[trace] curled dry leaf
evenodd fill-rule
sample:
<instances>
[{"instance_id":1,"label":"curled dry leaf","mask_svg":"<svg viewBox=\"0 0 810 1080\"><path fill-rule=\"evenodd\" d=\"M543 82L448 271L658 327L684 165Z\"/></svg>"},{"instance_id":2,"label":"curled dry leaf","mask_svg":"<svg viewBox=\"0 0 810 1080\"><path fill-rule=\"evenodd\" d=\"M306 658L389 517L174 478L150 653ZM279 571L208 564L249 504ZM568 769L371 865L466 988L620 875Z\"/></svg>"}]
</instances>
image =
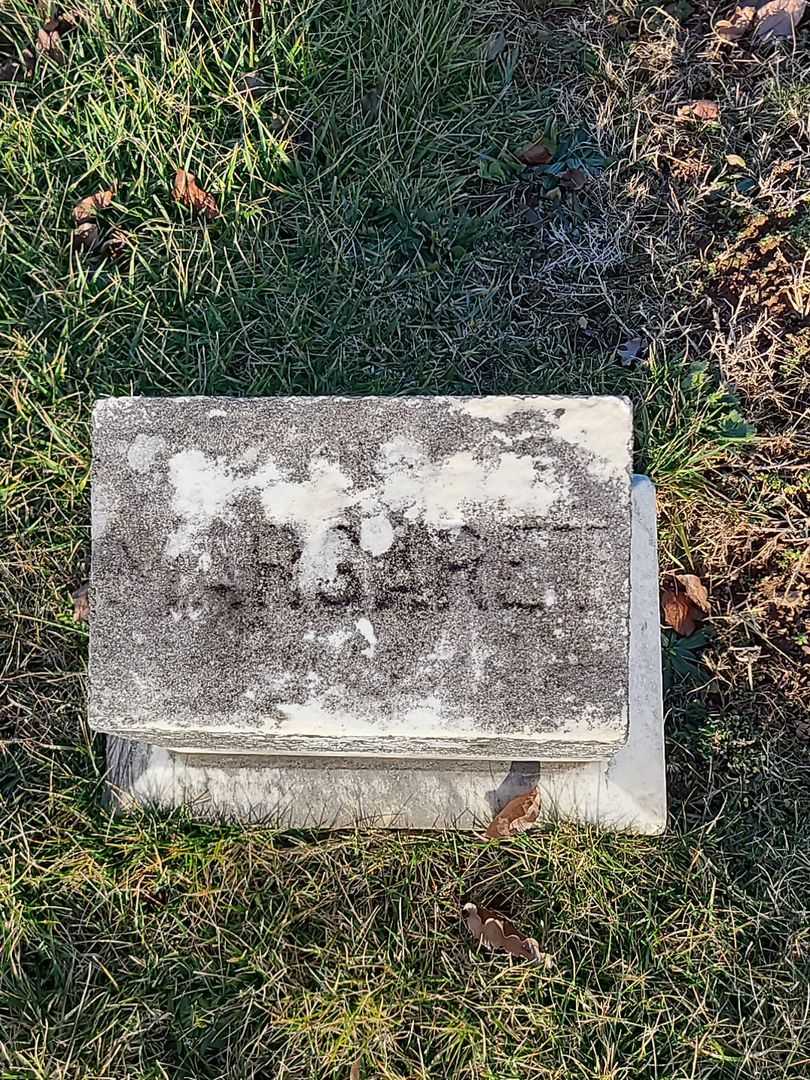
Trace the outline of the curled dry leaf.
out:
<instances>
[{"instance_id":1,"label":"curled dry leaf","mask_svg":"<svg viewBox=\"0 0 810 1080\"><path fill-rule=\"evenodd\" d=\"M690 636L696 631L696 623L692 615L692 606L685 595L670 589L663 589L661 595L661 602L665 621L670 626L681 636Z\"/></svg>"},{"instance_id":2,"label":"curled dry leaf","mask_svg":"<svg viewBox=\"0 0 810 1080\"><path fill-rule=\"evenodd\" d=\"M549 163L553 157L553 153L544 142L540 141L526 147L517 155L517 159L522 163L528 166L537 166Z\"/></svg>"},{"instance_id":3,"label":"curled dry leaf","mask_svg":"<svg viewBox=\"0 0 810 1080\"><path fill-rule=\"evenodd\" d=\"M661 601L665 621L681 636L691 636L697 628L697 624L708 616L710 609L708 592L698 576L690 574L673 575L673 585L662 588Z\"/></svg>"},{"instance_id":4,"label":"curled dry leaf","mask_svg":"<svg viewBox=\"0 0 810 1080\"><path fill-rule=\"evenodd\" d=\"M89 254L98 249L100 236L98 227L96 223L92 221L84 221L73 230L72 237L72 244L74 252L78 254L84 253Z\"/></svg>"},{"instance_id":5,"label":"curled dry leaf","mask_svg":"<svg viewBox=\"0 0 810 1080\"><path fill-rule=\"evenodd\" d=\"M173 196L176 201L187 206L195 212L205 217L210 221L218 217L220 212L214 198L197 184L196 175L181 169L176 171L173 188Z\"/></svg>"},{"instance_id":6,"label":"curled dry leaf","mask_svg":"<svg viewBox=\"0 0 810 1080\"><path fill-rule=\"evenodd\" d=\"M709 615L710 607L708 592L698 576L693 574L680 574L676 576L676 580L683 589L690 601L702 611L705 615Z\"/></svg>"},{"instance_id":7,"label":"curled dry leaf","mask_svg":"<svg viewBox=\"0 0 810 1080\"><path fill-rule=\"evenodd\" d=\"M737 6L732 16L728 19L719 21L715 26L715 32L724 42L735 44L751 32L754 39L760 41L777 39L782 40L790 40L794 38L798 26L807 11L807 0L758 0Z\"/></svg>"},{"instance_id":8,"label":"curled dry leaf","mask_svg":"<svg viewBox=\"0 0 810 1080\"><path fill-rule=\"evenodd\" d=\"M99 246L98 253L101 258L106 258L114 262L119 261L126 253L130 245L129 237L123 230L116 228L112 228Z\"/></svg>"},{"instance_id":9,"label":"curled dry leaf","mask_svg":"<svg viewBox=\"0 0 810 1080\"><path fill-rule=\"evenodd\" d=\"M99 209L107 208L111 204L117 189L117 184L113 183L109 189L99 191L81 200L74 206L73 213L74 221L77 225L94 220Z\"/></svg>"},{"instance_id":10,"label":"curled dry leaf","mask_svg":"<svg viewBox=\"0 0 810 1080\"><path fill-rule=\"evenodd\" d=\"M719 107L717 103L708 99L696 99L682 106L677 110L676 117L677 121L683 121L693 119L697 119L705 121L716 121L719 117Z\"/></svg>"},{"instance_id":11,"label":"curled dry leaf","mask_svg":"<svg viewBox=\"0 0 810 1080\"><path fill-rule=\"evenodd\" d=\"M37 48L41 53L54 59L58 59L63 51L62 44L62 37L76 28L80 20L80 13L73 11L59 12L53 17L47 20L38 32L37 41Z\"/></svg>"},{"instance_id":12,"label":"curled dry leaf","mask_svg":"<svg viewBox=\"0 0 810 1080\"><path fill-rule=\"evenodd\" d=\"M25 49L22 53L21 59L5 58L0 59L0 82L24 82L32 77L35 69L35 55L31 49Z\"/></svg>"},{"instance_id":13,"label":"curled dry leaf","mask_svg":"<svg viewBox=\"0 0 810 1080\"><path fill-rule=\"evenodd\" d=\"M551 958L540 950L539 944L535 938L525 936L508 920L494 911L478 906L473 903L466 903L461 910L467 928L474 939L490 950L501 949L520 959L529 960L549 968Z\"/></svg>"},{"instance_id":14,"label":"curled dry leaf","mask_svg":"<svg viewBox=\"0 0 810 1080\"><path fill-rule=\"evenodd\" d=\"M484 833L485 838L509 837L524 832L536 822L540 809L541 801L539 791L535 788L530 791L511 800L499 811Z\"/></svg>"},{"instance_id":15,"label":"curled dry leaf","mask_svg":"<svg viewBox=\"0 0 810 1080\"><path fill-rule=\"evenodd\" d=\"M806 12L807 0L769 0L756 10L756 22L754 30L754 38L759 40L772 39L791 40L794 36L798 25Z\"/></svg>"},{"instance_id":16,"label":"curled dry leaf","mask_svg":"<svg viewBox=\"0 0 810 1080\"><path fill-rule=\"evenodd\" d=\"M90 610L89 599L89 583L85 582L78 587L72 594L74 606L74 619L79 622L85 622L89 621Z\"/></svg>"},{"instance_id":17,"label":"curled dry leaf","mask_svg":"<svg viewBox=\"0 0 810 1080\"><path fill-rule=\"evenodd\" d=\"M559 179L561 188L571 191L578 191L585 187L587 180L587 175L583 170L576 168L567 169L561 173Z\"/></svg>"},{"instance_id":18,"label":"curled dry leaf","mask_svg":"<svg viewBox=\"0 0 810 1080\"><path fill-rule=\"evenodd\" d=\"M37 40L37 47L40 52L52 58L62 53L61 36L59 32L53 24L55 20L50 20L38 31Z\"/></svg>"},{"instance_id":19,"label":"curled dry leaf","mask_svg":"<svg viewBox=\"0 0 810 1080\"><path fill-rule=\"evenodd\" d=\"M740 41L751 29L756 13L756 5L752 4L737 5L733 14L729 19L721 20L715 24L715 33L725 42L734 44Z\"/></svg>"},{"instance_id":20,"label":"curled dry leaf","mask_svg":"<svg viewBox=\"0 0 810 1080\"><path fill-rule=\"evenodd\" d=\"M77 27L82 18L78 11L57 12L53 17L48 19L38 31L36 42L36 51L30 48L23 49L20 59L4 57L0 58L0 82L21 82L32 77L36 66L36 53L37 52L52 59L59 60L63 54L62 38Z\"/></svg>"}]
</instances>

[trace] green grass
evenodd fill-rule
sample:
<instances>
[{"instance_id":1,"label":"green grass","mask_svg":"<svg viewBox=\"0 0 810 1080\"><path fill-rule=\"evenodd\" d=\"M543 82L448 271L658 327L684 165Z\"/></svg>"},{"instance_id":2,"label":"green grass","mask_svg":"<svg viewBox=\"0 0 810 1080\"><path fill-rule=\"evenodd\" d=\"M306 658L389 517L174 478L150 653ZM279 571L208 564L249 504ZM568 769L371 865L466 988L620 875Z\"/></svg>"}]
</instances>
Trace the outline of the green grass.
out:
<instances>
[{"instance_id":1,"label":"green grass","mask_svg":"<svg viewBox=\"0 0 810 1080\"><path fill-rule=\"evenodd\" d=\"M802 157L809 142L807 32L795 56L711 51L706 9L606 1L589 5L408 0L284 0L264 6L264 27L252 35L244 3L110 3L65 38L65 64L41 60L30 82L0 85L0 495L5 525L0 553L0 1080L249 1080L347 1077L356 1059L363 1077L390 1080L801 1080L810 1074L807 986L810 973L810 835L806 660L808 331L802 317L745 296L731 309L723 253L760 214L791 239L767 289L808 297ZM620 392L636 403L637 464L658 483L662 568L700 572L714 606L702 646L665 638L670 829L663 839L622 838L562 824L492 845L462 835L294 834L195 823L179 814L111 817L103 807L103 747L83 723L87 629L73 621L69 593L86 576L89 558L89 410L97 395L162 394ZM502 908L555 958L549 973L474 951L458 918L466 899ZM587 147L589 179L582 192L544 197L544 180L514 168L514 154L545 132ZM115 179L120 187L98 222L128 233L126 257L116 265L71 253L72 205ZM175 168L188 167L217 199L223 216L207 226L171 201ZM33 3L3 6L0 55L27 46L40 23ZM677 125L674 111L692 97L713 97L722 107L718 124ZM645 362L623 368L615 348L636 335L646 340ZM724 159L741 154L756 184L740 190ZM240 93L245 72L261 72L268 92L253 102ZM489 64L482 57L492 31L504 30L508 47Z\"/></svg>"}]
</instances>

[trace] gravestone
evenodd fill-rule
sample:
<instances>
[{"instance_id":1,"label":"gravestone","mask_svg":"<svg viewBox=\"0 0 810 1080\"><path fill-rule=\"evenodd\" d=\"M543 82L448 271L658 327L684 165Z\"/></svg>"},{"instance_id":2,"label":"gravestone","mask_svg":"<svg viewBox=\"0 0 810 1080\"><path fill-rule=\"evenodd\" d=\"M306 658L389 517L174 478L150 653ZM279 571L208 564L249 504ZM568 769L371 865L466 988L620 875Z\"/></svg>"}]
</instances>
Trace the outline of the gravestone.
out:
<instances>
[{"instance_id":1,"label":"gravestone","mask_svg":"<svg viewBox=\"0 0 810 1080\"><path fill-rule=\"evenodd\" d=\"M488 811L477 796L499 771L519 784L532 769L556 784L556 800L576 807L632 746L634 704L632 563L637 496L631 487L631 408L624 398L519 397L175 399L119 398L97 402L93 428L90 722L108 734L119 788L164 802L197 800L239 817L285 816L289 824L346 824L354 816L389 824L443 824ZM319 822L302 818L303 782L331 793ZM647 693L653 728L660 728L660 690ZM395 813L392 798L412 809Z\"/></svg>"}]
</instances>

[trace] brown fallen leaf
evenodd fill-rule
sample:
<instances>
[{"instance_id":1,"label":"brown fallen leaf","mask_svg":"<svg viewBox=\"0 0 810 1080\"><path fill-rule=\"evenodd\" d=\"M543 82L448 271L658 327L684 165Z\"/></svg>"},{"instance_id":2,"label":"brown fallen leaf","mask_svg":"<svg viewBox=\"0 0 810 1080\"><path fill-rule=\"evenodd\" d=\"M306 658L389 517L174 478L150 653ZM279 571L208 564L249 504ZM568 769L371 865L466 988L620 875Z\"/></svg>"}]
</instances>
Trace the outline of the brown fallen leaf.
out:
<instances>
[{"instance_id":1,"label":"brown fallen leaf","mask_svg":"<svg viewBox=\"0 0 810 1080\"><path fill-rule=\"evenodd\" d=\"M89 595L89 583L86 582L81 585L72 593L72 597L74 605L74 619L79 622L85 622L89 621L90 610Z\"/></svg>"},{"instance_id":2,"label":"brown fallen leaf","mask_svg":"<svg viewBox=\"0 0 810 1080\"><path fill-rule=\"evenodd\" d=\"M210 221L218 217L220 213L215 198L197 184L196 175L181 169L175 175L173 189L173 197L175 201L183 204L205 217Z\"/></svg>"},{"instance_id":3,"label":"brown fallen leaf","mask_svg":"<svg viewBox=\"0 0 810 1080\"><path fill-rule=\"evenodd\" d=\"M43 27L39 29L37 37L37 47L39 51L52 58L62 53L61 36L59 32L53 24L53 20L49 20Z\"/></svg>"},{"instance_id":4,"label":"brown fallen leaf","mask_svg":"<svg viewBox=\"0 0 810 1080\"><path fill-rule=\"evenodd\" d=\"M587 175L583 170L576 168L564 170L560 175L559 179L561 188L571 191L578 191L585 187L587 180Z\"/></svg>"},{"instance_id":5,"label":"brown fallen leaf","mask_svg":"<svg viewBox=\"0 0 810 1080\"><path fill-rule=\"evenodd\" d=\"M662 589L661 594L661 601L665 622L681 636L690 636L696 631L696 624L692 616L692 606L685 595L670 589Z\"/></svg>"},{"instance_id":6,"label":"brown fallen leaf","mask_svg":"<svg viewBox=\"0 0 810 1080\"><path fill-rule=\"evenodd\" d=\"M53 59L59 59L63 51L62 37L76 28L80 20L79 12L71 11L69 12L59 12L45 22L38 32L37 41L37 50Z\"/></svg>"},{"instance_id":7,"label":"brown fallen leaf","mask_svg":"<svg viewBox=\"0 0 810 1080\"><path fill-rule=\"evenodd\" d=\"M661 602L665 620L679 635L689 637L697 630L697 624L708 616L710 609L708 592L698 576L690 574L673 575L673 585L664 587L661 592Z\"/></svg>"},{"instance_id":8,"label":"brown fallen leaf","mask_svg":"<svg viewBox=\"0 0 810 1080\"><path fill-rule=\"evenodd\" d=\"M352 1064L350 1069L349 1080L360 1080L360 1061L356 1059Z\"/></svg>"},{"instance_id":9,"label":"brown fallen leaf","mask_svg":"<svg viewBox=\"0 0 810 1080\"><path fill-rule=\"evenodd\" d=\"M106 258L114 262L119 261L126 253L130 246L130 241L126 232L117 228L112 228L101 243L97 252L101 258Z\"/></svg>"},{"instance_id":10,"label":"brown fallen leaf","mask_svg":"<svg viewBox=\"0 0 810 1080\"><path fill-rule=\"evenodd\" d=\"M719 107L717 103L708 99L696 99L682 106L677 110L676 119L680 121L695 119L706 121L713 121L718 119L719 115Z\"/></svg>"},{"instance_id":11,"label":"brown fallen leaf","mask_svg":"<svg viewBox=\"0 0 810 1080\"><path fill-rule=\"evenodd\" d=\"M517 156L518 161L528 166L537 166L549 163L553 157L553 153L544 142L539 141L524 148Z\"/></svg>"},{"instance_id":12,"label":"brown fallen leaf","mask_svg":"<svg viewBox=\"0 0 810 1080\"><path fill-rule=\"evenodd\" d=\"M5 58L0 59L0 82L22 82L32 78L35 68L36 60L34 52L29 49L24 49L21 55L21 59Z\"/></svg>"},{"instance_id":13,"label":"brown fallen leaf","mask_svg":"<svg viewBox=\"0 0 810 1080\"><path fill-rule=\"evenodd\" d=\"M796 29L806 12L807 0L769 0L757 9L754 36L756 40L774 39L791 40L795 35Z\"/></svg>"},{"instance_id":14,"label":"brown fallen leaf","mask_svg":"<svg viewBox=\"0 0 810 1080\"><path fill-rule=\"evenodd\" d=\"M117 184L114 182L109 189L99 191L82 199L74 206L73 213L74 221L76 225L95 220L98 210L109 207L117 190Z\"/></svg>"},{"instance_id":15,"label":"brown fallen leaf","mask_svg":"<svg viewBox=\"0 0 810 1080\"><path fill-rule=\"evenodd\" d=\"M509 837L524 832L536 822L540 809L541 801L539 791L535 788L530 791L512 799L499 811L483 835L487 838Z\"/></svg>"},{"instance_id":16,"label":"brown fallen leaf","mask_svg":"<svg viewBox=\"0 0 810 1080\"><path fill-rule=\"evenodd\" d=\"M678 583L683 589L686 595L693 604L701 610L704 615L708 615L710 611L710 605L708 592L698 576L693 574L679 574L674 577Z\"/></svg>"},{"instance_id":17,"label":"brown fallen leaf","mask_svg":"<svg viewBox=\"0 0 810 1080\"><path fill-rule=\"evenodd\" d=\"M73 249L77 254L86 253L88 254L96 250L99 244L100 236L98 227L96 223L92 221L84 221L73 230L72 237L72 243Z\"/></svg>"},{"instance_id":18,"label":"brown fallen leaf","mask_svg":"<svg viewBox=\"0 0 810 1080\"><path fill-rule=\"evenodd\" d=\"M510 921L496 912L467 902L462 909L462 915L468 930L474 939L490 950L501 949L520 959L529 960L547 967L551 966L553 962L548 954L542 952L536 939L522 935Z\"/></svg>"},{"instance_id":19,"label":"brown fallen leaf","mask_svg":"<svg viewBox=\"0 0 810 1080\"><path fill-rule=\"evenodd\" d=\"M747 3L742 5L738 5L730 18L722 20L716 23L714 29L717 36L727 43L734 44L740 41L751 29L756 15L756 5L752 3Z\"/></svg>"}]
</instances>

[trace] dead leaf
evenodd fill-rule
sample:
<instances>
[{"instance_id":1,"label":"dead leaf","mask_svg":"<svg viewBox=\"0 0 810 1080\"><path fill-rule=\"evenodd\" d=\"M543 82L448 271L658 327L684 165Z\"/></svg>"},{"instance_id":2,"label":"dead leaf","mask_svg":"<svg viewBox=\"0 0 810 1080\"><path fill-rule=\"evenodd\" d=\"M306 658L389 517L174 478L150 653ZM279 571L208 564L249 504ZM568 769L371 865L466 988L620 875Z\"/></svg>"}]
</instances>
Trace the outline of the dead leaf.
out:
<instances>
[{"instance_id":1,"label":"dead leaf","mask_svg":"<svg viewBox=\"0 0 810 1080\"><path fill-rule=\"evenodd\" d=\"M249 4L249 22L252 36L256 36L261 34L263 29L263 17L261 0L248 0Z\"/></svg>"},{"instance_id":2,"label":"dead leaf","mask_svg":"<svg viewBox=\"0 0 810 1080\"><path fill-rule=\"evenodd\" d=\"M758 0L758 1L737 6L731 18L719 21L715 26L715 33L726 43L736 44L751 31L755 40L761 41L773 39L793 40L799 23L807 12L807 0Z\"/></svg>"},{"instance_id":3,"label":"dead leaf","mask_svg":"<svg viewBox=\"0 0 810 1080\"><path fill-rule=\"evenodd\" d=\"M361 1061L357 1060L352 1063L349 1080L360 1080L360 1062Z\"/></svg>"},{"instance_id":4,"label":"dead leaf","mask_svg":"<svg viewBox=\"0 0 810 1080\"><path fill-rule=\"evenodd\" d=\"M751 29L756 13L756 6L752 4L738 5L730 19L722 20L715 24L715 32L724 42L734 44L740 41Z\"/></svg>"},{"instance_id":5,"label":"dead leaf","mask_svg":"<svg viewBox=\"0 0 810 1080\"><path fill-rule=\"evenodd\" d=\"M70 12L60 12L45 22L38 32L37 41L37 47L40 52L53 59L59 59L63 51L62 37L76 28L80 20L79 12L72 11Z\"/></svg>"},{"instance_id":6,"label":"dead leaf","mask_svg":"<svg viewBox=\"0 0 810 1080\"><path fill-rule=\"evenodd\" d=\"M84 221L73 230L72 239L73 250L78 254L83 253L90 253L96 250L99 244L100 235L98 227L96 223L92 221Z\"/></svg>"},{"instance_id":7,"label":"dead leaf","mask_svg":"<svg viewBox=\"0 0 810 1080\"><path fill-rule=\"evenodd\" d=\"M553 153L544 142L540 141L526 147L517 155L517 159L522 163L528 166L537 166L549 163L553 158Z\"/></svg>"},{"instance_id":8,"label":"dead leaf","mask_svg":"<svg viewBox=\"0 0 810 1080\"><path fill-rule=\"evenodd\" d=\"M58 31L55 27L48 29L51 27L53 20L49 20L43 27L39 29L37 37L37 47L39 51L52 58L62 53L61 37Z\"/></svg>"},{"instance_id":9,"label":"dead leaf","mask_svg":"<svg viewBox=\"0 0 810 1080\"><path fill-rule=\"evenodd\" d=\"M730 166L744 169L747 168L747 163L741 156L734 154L726 154L726 161Z\"/></svg>"},{"instance_id":10,"label":"dead leaf","mask_svg":"<svg viewBox=\"0 0 810 1080\"><path fill-rule=\"evenodd\" d=\"M756 13L756 23L753 36L756 40L775 39L790 40L794 38L797 26L806 12L807 0L769 0L763 6L759 7Z\"/></svg>"},{"instance_id":11,"label":"dead leaf","mask_svg":"<svg viewBox=\"0 0 810 1080\"><path fill-rule=\"evenodd\" d=\"M493 838L513 836L525 831L535 823L539 813L541 802L539 791L535 788L530 791L511 800L499 811L483 835L487 838Z\"/></svg>"},{"instance_id":12,"label":"dead leaf","mask_svg":"<svg viewBox=\"0 0 810 1080\"><path fill-rule=\"evenodd\" d=\"M263 76L257 71L252 71L241 76L241 86L238 91L241 96L254 101L259 99L267 93L270 88Z\"/></svg>"},{"instance_id":13,"label":"dead leaf","mask_svg":"<svg viewBox=\"0 0 810 1080\"><path fill-rule=\"evenodd\" d=\"M126 253L130 246L130 241L127 233L122 230L117 228L112 228L99 246L99 256L114 262L119 261Z\"/></svg>"},{"instance_id":14,"label":"dead leaf","mask_svg":"<svg viewBox=\"0 0 810 1080\"><path fill-rule=\"evenodd\" d=\"M696 624L692 616L692 606L685 594L679 593L669 589L662 589L661 600L665 622L675 630L680 636L690 636L696 631Z\"/></svg>"},{"instance_id":15,"label":"dead leaf","mask_svg":"<svg viewBox=\"0 0 810 1080\"><path fill-rule=\"evenodd\" d=\"M691 574L677 574L672 576L673 585L664 587L661 592L661 602L665 620L679 635L687 637L694 633L698 623L708 616L710 609L708 592L698 576Z\"/></svg>"},{"instance_id":16,"label":"dead leaf","mask_svg":"<svg viewBox=\"0 0 810 1080\"><path fill-rule=\"evenodd\" d=\"M496 912L467 902L462 909L462 913L466 926L474 939L490 950L501 949L520 959L529 960L547 967L551 958L540 950L537 939L522 935L511 922Z\"/></svg>"},{"instance_id":17,"label":"dead leaf","mask_svg":"<svg viewBox=\"0 0 810 1080\"><path fill-rule=\"evenodd\" d=\"M560 175L559 179L561 188L571 191L578 191L585 187L587 180L587 175L583 170L576 168L564 170Z\"/></svg>"},{"instance_id":18,"label":"dead leaf","mask_svg":"<svg viewBox=\"0 0 810 1080\"><path fill-rule=\"evenodd\" d=\"M72 593L72 597L74 605L74 619L78 622L89 622L90 610L89 583L86 582L81 585Z\"/></svg>"},{"instance_id":19,"label":"dead leaf","mask_svg":"<svg viewBox=\"0 0 810 1080\"><path fill-rule=\"evenodd\" d=\"M638 360L642 353L644 346L644 340L638 337L629 340L617 349L622 365L628 367L632 365L634 361Z\"/></svg>"},{"instance_id":20,"label":"dead leaf","mask_svg":"<svg viewBox=\"0 0 810 1080\"><path fill-rule=\"evenodd\" d=\"M34 52L29 49L24 49L20 60L11 58L0 61L0 82L22 82L32 77L35 69L36 58Z\"/></svg>"},{"instance_id":21,"label":"dead leaf","mask_svg":"<svg viewBox=\"0 0 810 1080\"><path fill-rule=\"evenodd\" d=\"M99 191L79 201L74 207L73 212L74 222L78 225L95 219L98 210L109 207L117 190L117 184L114 182L109 189Z\"/></svg>"},{"instance_id":22,"label":"dead leaf","mask_svg":"<svg viewBox=\"0 0 810 1080\"><path fill-rule=\"evenodd\" d=\"M211 221L219 216L220 212L214 198L197 184L196 175L181 169L176 171L173 188L173 196L176 202L182 203Z\"/></svg>"},{"instance_id":23,"label":"dead leaf","mask_svg":"<svg viewBox=\"0 0 810 1080\"><path fill-rule=\"evenodd\" d=\"M703 584L698 576L693 574L680 574L675 576L676 580L683 589L686 595L692 603L700 609L703 614L708 615L710 610L709 596L706 588Z\"/></svg>"},{"instance_id":24,"label":"dead leaf","mask_svg":"<svg viewBox=\"0 0 810 1080\"><path fill-rule=\"evenodd\" d=\"M719 117L719 107L717 103L708 99L696 99L682 106L677 110L676 119L680 121L695 119L707 121L716 121Z\"/></svg>"},{"instance_id":25,"label":"dead leaf","mask_svg":"<svg viewBox=\"0 0 810 1080\"><path fill-rule=\"evenodd\" d=\"M24 65L20 61L12 60L4 60L0 65L0 82L21 82L25 80L26 76Z\"/></svg>"},{"instance_id":26,"label":"dead leaf","mask_svg":"<svg viewBox=\"0 0 810 1080\"><path fill-rule=\"evenodd\" d=\"M488 40L485 50L485 58L486 62L492 62L505 50L507 43L506 34L502 31L496 31L491 34Z\"/></svg>"}]
</instances>

